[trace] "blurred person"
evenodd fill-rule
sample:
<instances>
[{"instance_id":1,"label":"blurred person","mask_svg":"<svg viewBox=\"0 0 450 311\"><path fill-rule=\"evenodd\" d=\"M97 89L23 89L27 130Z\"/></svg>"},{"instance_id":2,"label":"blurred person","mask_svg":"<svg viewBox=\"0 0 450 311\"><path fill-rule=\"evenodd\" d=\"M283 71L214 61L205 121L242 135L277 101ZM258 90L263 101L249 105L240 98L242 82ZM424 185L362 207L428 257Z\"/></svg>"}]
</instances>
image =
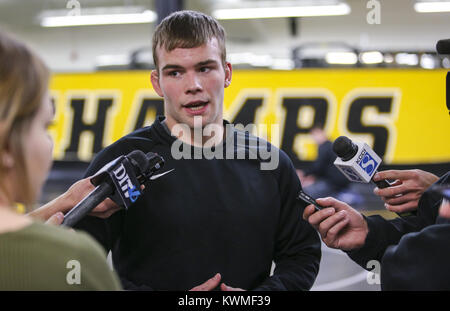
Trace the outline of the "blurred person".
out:
<instances>
[{"instance_id":1,"label":"blurred person","mask_svg":"<svg viewBox=\"0 0 450 311\"><path fill-rule=\"evenodd\" d=\"M350 182L334 165L334 163L336 156L332 148L333 144L328 138L322 126L320 125L312 128L310 132L311 135L318 147L318 154L316 160L304 170L297 170L297 172L301 181L304 191L313 197L333 196L336 197L349 186Z\"/></svg>"},{"instance_id":2,"label":"blurred person","mask_svg":"<svg viewBox=\"0 0 450 311\"><path fill-rule=\"evenodd\" d=\"M62 213L54 212L67 210L69 206L62 203L69 203L66 199L70 197L72 190L38 211L31 215L22 215L15 211L15 203L23 203L28 210L37 199L52 163L52 155L53 143L47 129L52 121L54 113L48 93L49 71L43 62L24 45L4 33L0 33L0 259L0 290L116 290L120 288L117 278L107 265L105 254L101 247L87 235L42 223L37 218L59 224L62 220ZM70 273L72 264L80 268L78 276ZM74 186L77 190L85 180Z\"/></svg>"},{"instance_id":3,"label":"blurred person","mask_svg":"<svg viewBox=\"0 0 450 311\"><path fill-rule=\"evenodd\" d=\"M279 158L278 166L272 170L260 170L261 159L175 158L171 148L177 144L194 152L201 152L211 137L202 130L213 125L216 136L212 147L222 151L229 149L235 154L241 150L250 153L251 149L239 149L236 140L230 142L230 136L261 142L259 138L230 127L223 117L224 89L231 84L232 66L226 59L224 30L215 19L201 13L190 11L179 11L165 18L156 29L153 38L153 52L156 68L151 74L151 82L158 95L164 98L164 116L158 116L153 124L129 134L101 151L93 160L85 175L90 175L114 158L136 149L146 152L156 152L165 159L165 170L176 169L153 184L128 211L118 211L106 219L86 217L75 226L92 234L107 250L112 250L113 263L125 289L160 290L310 290L317 275L321 255L318 235L308 223L302 220L296 196L301 186L291 161L285 153L269 145ZM200 142L190 135L181 135L177 130L182 126L194 132L200 130ZM273 260L276 266L272 276L270 275Z\"/></svg>"}]
</instances>

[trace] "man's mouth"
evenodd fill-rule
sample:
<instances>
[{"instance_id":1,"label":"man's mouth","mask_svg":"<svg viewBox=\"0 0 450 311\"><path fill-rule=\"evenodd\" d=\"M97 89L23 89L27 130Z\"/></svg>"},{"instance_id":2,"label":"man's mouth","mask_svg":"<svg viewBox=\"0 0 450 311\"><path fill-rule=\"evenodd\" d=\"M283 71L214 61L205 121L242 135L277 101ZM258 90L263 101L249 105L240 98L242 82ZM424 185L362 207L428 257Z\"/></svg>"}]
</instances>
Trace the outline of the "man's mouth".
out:
<instances>
[{"instance_id":1,"label":"man's mouth","mask_svg":"<svg viewBox=\"0 0 450 311\"><path fill-rule=\"evenodd\" d=\"M209 102L207 101L196 101L183 105L183 106L187 108L194 108L201 107L207 104Z\"/></svg>"},{"instance_id":2,"label":"man's mouth","mask_svg":"<svg viewBox=\"0 0 450 311\"><path fill-rule=\"evenodd\" d=\"M183 108L185 108L192 112L198 112L202 111L205 107L205 106L209 104L209 101L194 101L196 102L191 102L185 105L183 105Z\"/></svg>"}]
</instances>

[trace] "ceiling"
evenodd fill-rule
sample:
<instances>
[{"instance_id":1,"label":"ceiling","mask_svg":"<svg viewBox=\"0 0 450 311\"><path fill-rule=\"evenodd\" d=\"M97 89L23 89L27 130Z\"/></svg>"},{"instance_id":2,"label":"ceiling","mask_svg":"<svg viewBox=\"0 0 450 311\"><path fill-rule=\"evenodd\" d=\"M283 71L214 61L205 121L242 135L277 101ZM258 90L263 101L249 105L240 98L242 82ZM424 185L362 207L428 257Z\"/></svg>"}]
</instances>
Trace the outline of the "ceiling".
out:
<instances>
[{"instance_id":1,"label":"ceiling","mask_svg":"<svg viewBox=\"0 0 450 311\"><path fill-rule=\"evenodd\" d=\"M367 7L368 0L345 0L351 6L351 14L343 16L296 18L292 25L292 19L284 18L244 20L226 20L220 21L227 33L228 53L266 53L279 58L289 58L294 47L312 43L320 45L335 43L344 44L362 50L399 51L434 51L437 40L450 37L450 13L416 13L413 8L415 0L381 0L381 24L372 25L367 22L367 14L371 11ZM68 1L62 0L0 0L0 27L16 34L27 41L42 53L46 54L51 67L64 69L58 65L52 66L53 60L59 57L51 57L52 51L63 53L54 43L66 36L71 36L70 47L80 54L92 57L95 53L87 50L89 44L97 42L98 53L109 54L121 49L125 42L129 43L129 50L150 45L150 35L154 28L154 24L75 27L71 29L46 29L41 27L37 18L44 10L64 10ZM237 7L250 3L261 5L262 1L250 0L243 1L233 0L184 0L185 9L197 10L210 14L215 7ZM141 6L154 10L156 0L78 0L82 8L117 6ZM311 0L289 1L289 3L311 3ZM270 1L276 5L281 5L287 1ZM121 46L113 42L115 37L118 41L122 40ZM80 67L89 66L80 62Z\"/></svg>"}]
</instances>

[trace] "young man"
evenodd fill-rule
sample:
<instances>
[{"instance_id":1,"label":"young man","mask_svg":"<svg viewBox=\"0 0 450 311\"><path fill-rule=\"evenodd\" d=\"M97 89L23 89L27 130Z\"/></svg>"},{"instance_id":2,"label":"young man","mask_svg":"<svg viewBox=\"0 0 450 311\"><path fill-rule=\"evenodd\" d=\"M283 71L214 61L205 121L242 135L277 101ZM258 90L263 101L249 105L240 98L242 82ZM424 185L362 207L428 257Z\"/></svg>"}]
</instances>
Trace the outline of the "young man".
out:
<instances>
[{"instance_id":1,"label":"young man","mask_svg":"<svg viewBox=\"0 0 450 311\"><path fill-rule=\"evenodd\" d=\"M260 157L251 157L256 148L239 142L262 142L257 138L229 127L223 116L224 89L230 85L233 67L226 60L224 29L213 18L197 12L181 11L168 16L156 29L153 40L153 52L156 68L151 75L151 82L156 92L164 98L165 112L163 117L158 117L152 126L140 129L124 137L98 154L90 165L86 174L91 175L117 156L139 149L145 152L156 152L165 159L164 171L175 170L153 183L129 210L117 212L107 219L87 217L76 227L88 231L108 250L112 250L114 265L125 289L184 290L240 290L309 290L317 275L321 255L319 238L314 229L301 218L302 205L296 199L301 186L291 162L285 153L270 145L271 154L278 158L277 165L269 170L261 169L264 160ZM179 156L180 148L201 155L208 143L216 156L211 158ZM277 265L270 277L272 261ZM246 158L236 156L243 150Z\"/></svg>"}]
</instances>

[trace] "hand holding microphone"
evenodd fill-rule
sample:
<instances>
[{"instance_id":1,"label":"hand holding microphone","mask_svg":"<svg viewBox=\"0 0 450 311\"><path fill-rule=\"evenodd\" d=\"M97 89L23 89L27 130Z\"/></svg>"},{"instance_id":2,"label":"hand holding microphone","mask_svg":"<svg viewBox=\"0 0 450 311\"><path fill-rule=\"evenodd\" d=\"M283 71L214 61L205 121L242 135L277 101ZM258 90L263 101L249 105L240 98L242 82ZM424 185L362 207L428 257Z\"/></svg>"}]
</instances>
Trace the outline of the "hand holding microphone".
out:
<instances>
[{"instance_id":1,"label":"hand holding microphone","mask_svg":"<svg viewBox=\"0 0 450 311\"><path fill-rule=\"evenodd\" d=\"M127 209L139 198L142 193L141 186L149 182L154 177L153 174L163 166L164 161L161 157L154 153L144 154L142 151L136 150L127 155L119 157L107 164L94 175L90 180L95 187L95 189L65 215L64 220L62 224L66 226L72 226L107 198L109 198L118 205Z\"/></svg>"},{"instance_id":2,"label":"hand holding microphone","mask_svg":"<svg viewBox=\"0 0 450 311\"><path fill-rule=\"evenodd\" d=\"M367 183L371 182L377 185L378 189L383 189L399 184L392 184L387 180L381 177L380 173L377 178L373 178L377 171L377 170L381 163L381 159L366 143L355 143L345 136L340 136L333 142L333 149L337 156L338 156L334 163L335 165L350 181L363 183ZM397 210L396 212L399 216L403 217L412 215L410 209L406 211L402 210Z\"/></svg>"},{"instance_id":3,"label":"hand holding microphone","mask_svg":"<svg viewBox=\"0 0 450 311\"><path fill-rule=\"evenodd\" d=\"M395 180L389 188L381 189L377 187L374 189L374 193L379 196L385 203L385 207L390 211L398 213L410 212L416 210L418 207L418 203L423 193L434 183L440 178L435 175L421 170L416 169L412 170L389 170L378 172L372 177L375 181L384 179Z\"/></svg>"},{"instance_id":4,"label":"hand holding microphone","mask_svg":"<svg viewBox=\"0 0 450 311\"><path fill-rule=\"evenodd\" d=\"M96 188L91 182L91 177L87 177L76 182L65 192L50 202L28 213L29 214L26 215L52 225L61 225L64 220L64 214L68 212L86 196ZM121 209L121 207L108 198L107 198L91 211L89 215L101 218L107 218L117 211Z\"/></svg>"},{"instance_id":5,"label":"hand holding microphone","mask_svg":"<svg viewBox=\"0 0 450 311\"><path fill-rule=\"evenodd\" d=\"M71 202L69 210L81 201L81 200L95 189L95 186L91 182L91 178L94 176L90 176L80 180L75 183L71 186L67 192L68 196L69 196L68 201ZM88 215L93 216L104 219L109 217L117 211L123 208L117 204L109 198L107 198L94 208Z\"/></svg>"},{"instance_id":6,"label":"hand holding microphone","mask_svg":"<svg viewBox=\"0 0 450 311\"><path fill-rule=\"evenodd\" d=\"M317 203L323 207L319 210L315 209L314 205L308 205L303 212L303 219L309 222L319 233L323 241L328 247L340 249L345 251L349 251L363 246L365 242L368 232L368 224L360 213L345 203L330 197L316 199Z\"/></svg>"}]
</instances>

